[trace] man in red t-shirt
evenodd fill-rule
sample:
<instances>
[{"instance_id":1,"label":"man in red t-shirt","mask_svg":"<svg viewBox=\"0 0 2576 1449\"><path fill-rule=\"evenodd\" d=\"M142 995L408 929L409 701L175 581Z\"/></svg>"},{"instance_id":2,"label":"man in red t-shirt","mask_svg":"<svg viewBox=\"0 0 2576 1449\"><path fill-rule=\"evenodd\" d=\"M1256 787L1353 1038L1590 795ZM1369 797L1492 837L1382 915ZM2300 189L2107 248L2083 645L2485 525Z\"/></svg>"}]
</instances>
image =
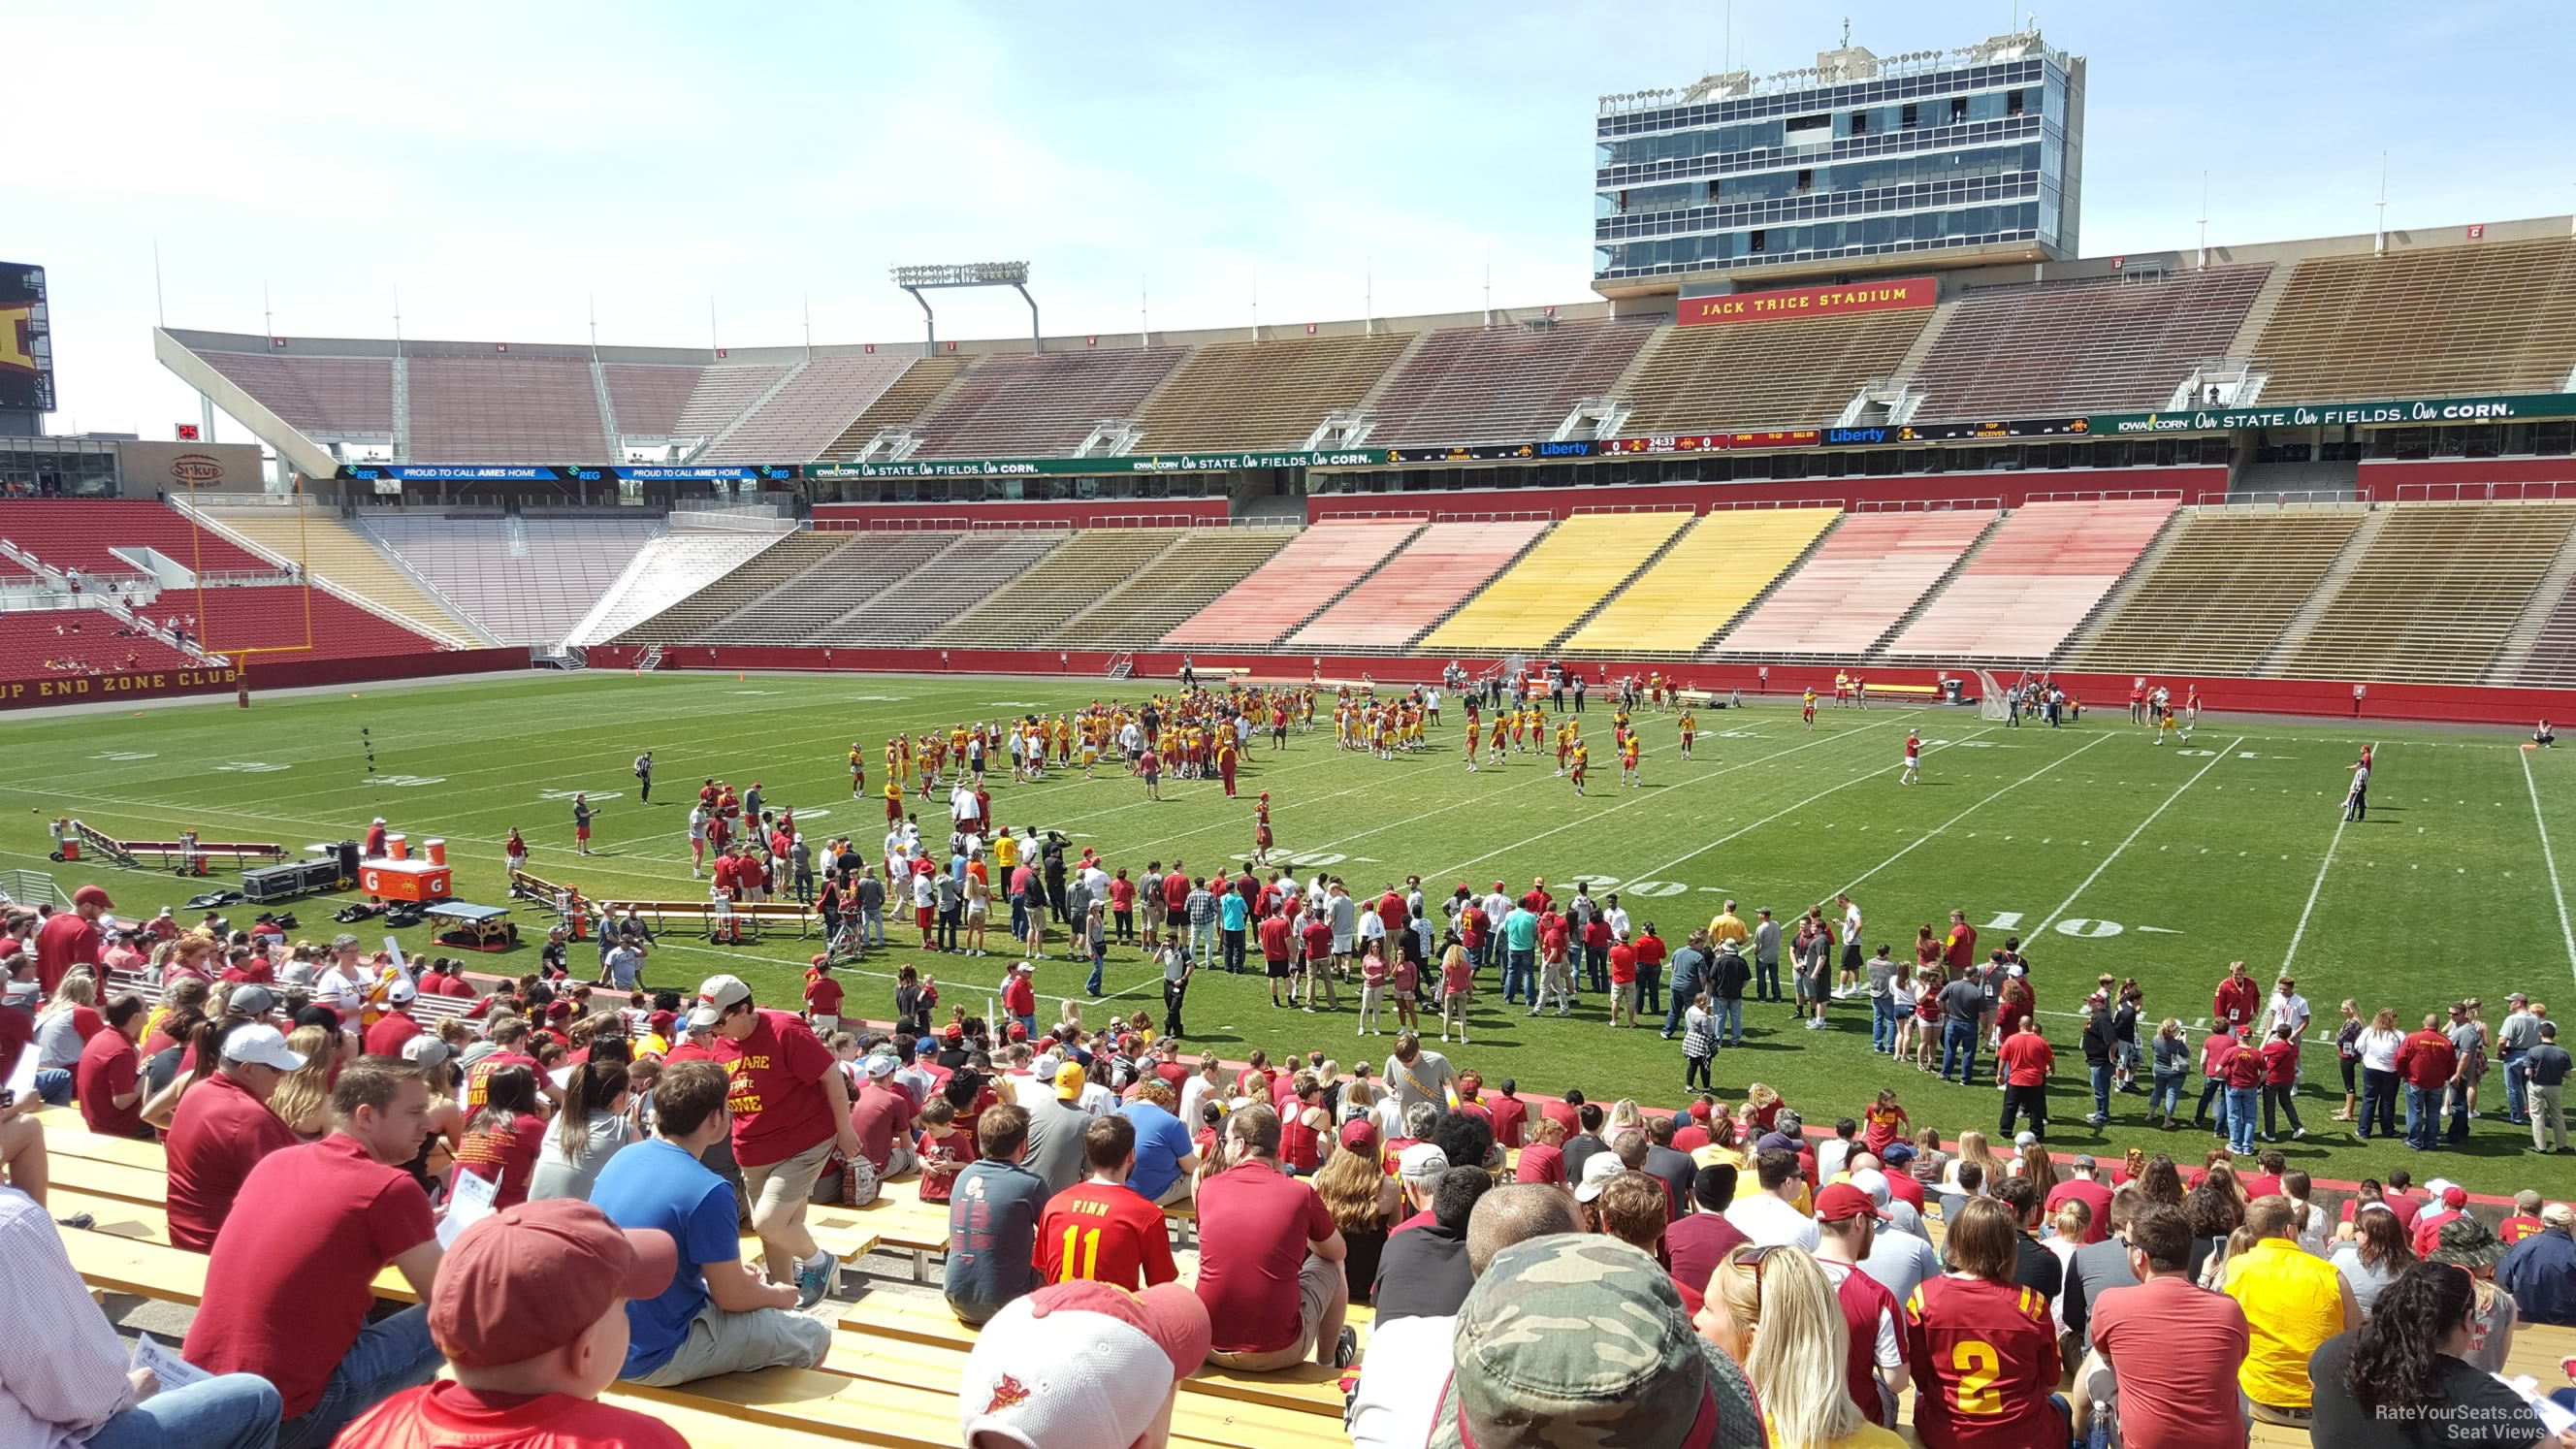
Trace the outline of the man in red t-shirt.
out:
<instances>
[{"instance_id":1,"label":"man in red t-shirt","mask_svg":"<svg viewBox=\"0 0 2576 1449\"><path fill-rule=\"evenodd\" d=\"M71 911L54 913L38 931L35 941L36 968L42 996L50 1000L73 965L98 965L104 949L104 938L97 923L114 905L104 889L89 884L73 892Z\"/></svg>"},{"instance_id":2,"label":"man in red t-shirt","mask_svg":"<svg viewBox=\"0 0 2576 1449\"><path fill-rule=\"evenodd\" d=\"M1951 923L1943 942L1943 954L1945 965L1954 973L1964 973L1975 964L1975 951L1978 935L1976 929L1965 921L1964 911L1954 910L1950 914Z\"/></svg>"},{"instance_id":3,"label":"man in red t-shirt","mask_svg":"<svg viewBox=\"0 0 2576 1449\"><path fill-rule=\"evenodd\" d=\"M138 1137L146 1135L141 1115L140 1057L136 1047L149 1011L140 998L125 994L111 1000L101 1013L105 1028L89 1037L73 1070L74 1088L84 1121L91 1132L105 1136Z\"/></svg>"},{"instance_id":4,"label":"man in red t-shirt","mask_svg":"<svg viewBox=\"0 0 2576 1449\"><path fill-rule=\"evenodd\" d=\"M273 1026L253 1025L236 1028L224 1040L218 1069L180 1098L167 1143L167 1203L170 1240L175 1247L210 1253L248 1172L272 1153L298 1145L294 1133L265 1105L281 1080L304 1065L304 1057L288 1049L284 1038Z\"/></svg>"},{"instance_id":5,"label":"man in red t-shirt","mask_svg":"<svg viewBox=\"0 0 2576 1449\"><path fill-rule=\"evenodd\" d=\"M656 1229L619 1230L597 1208L576 1199L559 1199L504 1209L463 1239L443 1266L428 1305L428 1331L446 1356L454 1378L398 1393L341 1432L337 1449L408 1449L431 1443L507 1442L517 1449L686 1449L686 1439L651 1415L595 1402L624 1365L628 1299L651 1299L666 1289L676 1273L677 1248L670 1234Z\"/></svg>"},{"instance_id":6,"label":"man in red t-shirt","mask_svg":"<svg viewBox=\"0 0 2576 1449\"><path fill-rule=\"evenodd\" d=\"M2440 1133L2444 1093L2458 1066L2456 1047L2442 1029L2439 1015L2426 1014L2421 1029L2403 1039L2395 1057L2396 1071L2407 1084L2407 1142L2410 1147L2427 1150L2435 1146Z\"/></svg>"},{"instance_id":7,"label":"man in red t-shirt","mask_svg":"<svg viewBox=\"0 0 2576 1449\"><path fill-rule=\"evenodd\" d=\"M1272 913L1260 918L1257 932L1274 1007L1294 1004L1280 1000L1282 990L1288 983L1291 963L1296 949L1297 934L1293 924L1285 913Z\"/></svg>"},{"instance_id":8,"label":"man in red t-shirt","mask_svg":"<svg viewBox=\"0 0 2576 1449\"><path fill-rule=\"evenodd\" d=\"M2017 1117L2027 1112L2034 1135L2044 1139L2047 1122L2046 1081L2053 1068L2053 1054L2035 1017L2026 1022L2023 1030L2007 1037L1997 1051L2006 1082L2000 1130L2002 1140L2014 1137Z\"/></svg>"},{"instance_id":9,"label":"man in red t-shirt","mask_svg":"<svg viewBox=\"0 0 2576 1449\"><path fill-rule=\"evenodd\" d=\"M1342 1265L1348 1249L1329 1212L1307 1183L1279 1171L1280 1124L1276 1112L1262 1105L1236 1112L1224 1127L1240 1155L1236 1165L1199 1183L1200 1260L1196 1289L1217 1327L1207 1361L1216 1366L1248 1371L1283 1369L1309 1357L1329 1368L1348 1365L1356 1342L1344 1325L1349 1295Z\"/></svg>"},{"instance_id":10,"label":"man in red t-shirt","mask_svg":"<svg viewBox=\"0 0 2576 1449\"><path fill-rule=\"evenodd\" d=\"M1579 1090L1569 1089L1561 1099L1541 1103L1540 1110L1541 1117L1558 1122L1563 1127L1568 1141L1583 1132L1579 1109L1584 1103L1584 1096Z\"/></svg>"},{"instance_id":11,"label":"man in red t-shirt","mask_svg":"<svg viewBox=\"0 0 2576 1449\"><path fill-rule=\"evenodd\" d=\"M2228 976L2219 983L2213 995L2212 1020L2229 1024L2241 1034L2252 1022L2261 1003L2260 989L2247 973L2246 962L2239 960L2231 963Z\"/></svg>"},{"instance_id":12,"label":"man in red t-shirt","mask_svg":"<svg viewBox=\"0 0 2576 1449\"><path fill-rule=\"evenodd\" d=\"M859 1155L867 1159L881 1179L902 1174L915 1166L912 1132L914 1107L910 1094L894 1080L899 1065L891 1054L877 1053L865 1058L860 1067L866 1080L850 1110L850 1120L860 1142Z\"/></svg>"},{"instance_id":13,"label":"man in red t-shirt","mask_svg":"<svg viewBox=\"0 0 2576 1449\"><path fill-rule=\"evenodd\" d=\"M426 1306L415 1306L370 1324L376 1275L391 1264L424 1300L432 1294L442 1257L427 1197L402 1165L414 1158L429 1129L429 1092L418 1067L366 1058L344 1069L332 1093L333 1136L270 1154L249 1171L237 1196L257 1208L227 1216L207 1265L204 1295L181 1356L211 1373L256 1373L276 1387L282 1401L281 1445L328 1445L341 1427L394 1393L429 1381L443 1357L429 1330Z\"/></svg>"},{"instance_id":14,"label":"man in red t-shirt","mask_svg":"<svg viewBox=\"0 0 2576 1449\"><path fill-rule=\"evenodd\" d=\"M364 1051L366 1055L399 1058L402 1054L402 1045L423 1030L410 1011L419 993L411 982L397 979L386 989L386 1013L364 1031Z\"/></svg>"},{"instance_id":15,"label":"man in red t-shirt","mask_svg":"<svg viewBox=\"0 0 2576 1449\"><path fill-rule=\"evenodd\" d=\"M2088 1154L2078 1154L2071 1164L2072 1176L2052 1189L2045 1201L2044 1211L2052 1219L2063 1204L2070 1200L2082 1201L2089 1210L2088 1227L2078 1246L2102 1242L2107 1237L2112 1193L2109 1187L2098 1179L2097 1162Z\"/></svg>"},{"instance_id":16,"label":"man in red t-shirt","mask_svg":"<svg viewBox=\"0 0 2576 1449\"><path fill-rule=\"evenodd\" d=\"M1015 964L1002 990L1003 1010L1031 1036L1036 1034L1036 999L1032 982L1034 967L1030 962L1022 961Z\"/></svg>"},{"instance_id":17,"label":"man in red t-shirt","mask_svg":"<svg viewBox=\"0 0 2576 1449\"><path fill-rule=\"evenodd\" d=\"M838 1259L816 1244L805 1223L811 1191L836 1149L845 1162L863 1154L851 1120L847 1083L833 1055L802 1019L791 1013L757 1008L747 983L727 974L705 980L688 1021L714 1028L713 1059L729 1072L733 1145L751 1207L751 1224L763 1243L773 1278L797 1283L802 1308L818 1302L837 1274Z\"/></svg>"},{"instance_id":18,"label":"man in red t-shirt","mask_svg":"<svg viewBox=\"0 0 2576 1449\"><path fill-rule=\"evenodd\" d=\"M1049 1199L1040 1216L1036 1243L1039 1268L1050 1284L1085 1278L1131 1291L1177 1280L1177 1270L1161 1210L1125 1184L1135 1164L1135 1131L1132 1118L1116 1113L1093 1120L1082 1133L1089 1177Z\"/></svg>"},{"instance_id":19,"label":"man in red t-shirt","mask_svg":"<svg viewBox=\"0 0 2576 1449\"><path fill-rule=\"evenodd\" d=\"M2128 1263L2139 1284L2103 1290L2090 1308L2089 1339L2117 1377L2120 1426L2124 1442L2136 1449L2195 1449L2221 1436L2233 1443L2244 1434L2243 1422L2234 1406L2239 1400L2239 1370L2251 1342L2245 1313L2233 1297L2200 1289L2191 1281L2190 1258L2193 1236L2187 1217L2179 1207L2149 1203L2132 1216L2126 1235Z\"/></svg>"},{"instance_id":20,"label":"man in red t-shirt","mask_svg":"<svg viewBox=\"0 0 2576 1449\"><path fill-rule=\"evenodd\" d=\"M524 1019L505 1019L489 1034L497 1049L478 1059L467 1071L465 1081L465 1110L470 1115L481 1110L488 1097L488 1080L493 1073L507 1066L521 1066L545 1079L539 1063L526 1051L531 1028Z\"/></svg>"},{"instance_id":21,"label":"man in red t-shirt","mask_svg":"<svg viewBox=\"0 0 2576 1449\"><path fill-rule=\"evenodd\" d=\"M1528 1119L1528 1104L1516 1096L1516 1080L1507 1078L1501 1082L1497 1097L1486 1102L1496 1143L1508 1150L1523 1147L1525 1129Z\"/></svg>"}]
</instances>

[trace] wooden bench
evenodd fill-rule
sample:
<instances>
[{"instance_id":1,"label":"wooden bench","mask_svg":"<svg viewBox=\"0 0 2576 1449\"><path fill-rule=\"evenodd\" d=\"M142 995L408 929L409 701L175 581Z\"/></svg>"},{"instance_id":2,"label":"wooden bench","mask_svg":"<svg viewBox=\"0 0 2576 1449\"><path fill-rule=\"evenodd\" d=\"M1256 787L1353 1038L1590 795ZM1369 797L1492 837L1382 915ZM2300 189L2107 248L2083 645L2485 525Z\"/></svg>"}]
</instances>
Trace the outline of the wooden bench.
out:
<instances>
[{"instance_id":1,"label":"wooden bench","mask_svg":"<svg viewBox=\"0 0 2576 1449\"><path fill-rule=\"evenodd\" d=\"M1938 685L1896 684L1884 684L1874 681L1866 683L1866 692L1869 697L1890 696L1921 698L1937 698L1943 693Z\"/></svg>"},{"instance_id":2,"label":"wooden bench","mask_svg":"<svg viewBox=\"0 0 2576 1449\"><path fill-rule=\"evenodd\" d=\"M411 1011L415 1018L430 1023L466 1016L479 998L468 998L421 991L412 1004ZM108 995L131 994L150 1004L158 1004L164 990L164 983L154 982L135 972L115 971L110 973L105 989ZM272 986L272 990L283 996L288 987Z\"/></svg>"},{"instance_id":3,"label":"wooden bench","mask_svg":"<svg viewBox=\"0 0 2576 1449\"><path fill-rule=\"evenodd\" d=\"M671 920L678 919L688 934L708 937L723 918L712 901L603 900L597 904L604 916L622 918L630 907L652 923L657 932L669 929ZM754 931L773 926L794 926L799 937L810 936L820 927L820 915L816 907L793 901L773 901L731 904L730 919L750 925Z\"/></svg>"}]
</instances>

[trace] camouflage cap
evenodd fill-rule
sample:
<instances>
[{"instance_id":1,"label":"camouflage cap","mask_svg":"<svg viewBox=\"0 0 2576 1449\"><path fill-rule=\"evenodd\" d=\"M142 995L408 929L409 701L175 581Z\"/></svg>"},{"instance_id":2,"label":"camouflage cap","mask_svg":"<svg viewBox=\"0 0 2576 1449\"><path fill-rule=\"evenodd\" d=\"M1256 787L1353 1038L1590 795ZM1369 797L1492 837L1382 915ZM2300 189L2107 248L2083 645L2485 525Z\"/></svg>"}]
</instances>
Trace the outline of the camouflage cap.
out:
<instances>
[{"instance_id":1,"label":"camouflage cap","mask_svg":"<svg viewBox=\"0 0 2576 1449\"><path fill-rule=\"evenodd\" d=\"M1749 1384L1733 1361L1699 1339L1672 1279L1650 1254L1605 1235L1558 1234L1513 1245L1495 1256L1461 1307L1453 1340L1455 1368L1436 1415L1428 1449L1761 1449L1768 1441Z\"/></svg>"}]
</instances>

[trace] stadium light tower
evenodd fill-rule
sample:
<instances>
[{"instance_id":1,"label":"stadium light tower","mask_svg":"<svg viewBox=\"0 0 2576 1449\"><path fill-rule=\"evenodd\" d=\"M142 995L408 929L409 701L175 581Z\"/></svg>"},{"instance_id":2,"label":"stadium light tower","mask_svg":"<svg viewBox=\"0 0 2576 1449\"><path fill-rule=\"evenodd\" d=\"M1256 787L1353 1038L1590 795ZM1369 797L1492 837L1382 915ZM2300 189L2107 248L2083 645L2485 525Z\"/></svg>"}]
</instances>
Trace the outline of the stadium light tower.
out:
<instances>
[{"instance_id":1,"label":"stadium light tower","mask_svg":"<svg viewBox=\"0 0 2576 1449\"><path fill-rule=\"evenodd\" d=\"M925 357L936 350L935 316L923 292L929 289L1008 286L1017 291L1030 308L1032 323L1032 353L1043 352L1038 307L1027 288L1029 265L1023 262L893 266L889 271L894 284L911 294L925 313Z\"/></svg>"}]
</instances>

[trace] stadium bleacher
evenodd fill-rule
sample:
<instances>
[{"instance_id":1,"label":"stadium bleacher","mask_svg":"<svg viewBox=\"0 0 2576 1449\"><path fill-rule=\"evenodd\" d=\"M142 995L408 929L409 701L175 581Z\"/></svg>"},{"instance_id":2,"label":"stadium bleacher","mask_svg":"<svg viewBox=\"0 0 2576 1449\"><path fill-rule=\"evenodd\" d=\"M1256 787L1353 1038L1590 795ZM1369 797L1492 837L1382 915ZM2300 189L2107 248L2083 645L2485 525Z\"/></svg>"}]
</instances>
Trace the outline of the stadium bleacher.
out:
<instances>
[{"instance_id":1,"label":"stadium bleacher","mask_svg":"<svg viewBox=\"0 0 2576 1449\"><path fill-rule=\"evenodd\" d=\"M1626 387L1632 411L1623 431L1633 434L1661 434L1713 428L1759 428L1818 425L1836 419L1865 383L1894 373L1931 313L1924 308L1787 320L1667 328L1659 331Z\"/></svg>"},{"instance_id":2,"label":"stadium bleacher","mask_svg":"<svg viewBox=\"0 0 2576 1449\"><path fill-rule=\"evenodd\" d=\"M713 464L811 461L819 455L906 370L906 358L883 354L816 358L799 366L784 386L692 461Z\"/></svg>"},{"instance_id":3,"label":"stadium bleacher","mask_svg":"<svg viewBox=\"0 0 2576 1449\"><path fill-rule=\"evenodd\" d=\"M0 515L0 538L57 570L76 568L88 579L134 577L146 572L114 549L151 549L184 570L274 574L275 566L158 502L143 500L14 501Z\"/></svg>"},{"instance_id":4,"label":"stadium bleacher","mask_svg":"<svg viewBox=\"0 0 2576 1449\"><path fill-rule=\"evenodd\" d=\"M868 600L913 572L962 536L944 530L822 535L844 541L802 573L702 632L732 643L796 645L808 643L824 625L850 612L855 602Z\"/></svg>"},{"instance_id":5,"label":"stadium bleacher","mask_svg":"<svg viewBox=\"0 0 2576 1449\"><path fill-rule=\"evenodd\" d=\"M1542 518L1503 521L1439 522L1424 528L1405 548L1402 555L1385 563L1289 637L1287 647L1388 651L1404 648L1479 590L1548 531L1550 523Z\"/></svg>"},{"instance_id":6,"label":"stadium bleacher","mask_svg":"<svg viewBox=\"0 0 2576 1449\"><path fill-rule=\"evenodd\" d=\"M1299 447L1313 434L1329 412L1354 407L1412 342L1411 333L1383 332L1340 336L1290 337L1202 345L1195 348L1137 418L1144 428L1142 448L1153 451Z\"/></svg>"},{"instance_id":7,"label":"stadium bleacher","mask_svg":"<svg viewBox=\"0 0 2576 1449\"><path fill-rule=\"evenodd\" d=\"M1602 319L1453 328L1433 331L1381 387L1372 405L1378 421L1366 438L1371 446L1521 442L1550 436L1583 398L1606 396L1656 330L1652 321Z\"/></svg>"},{"instance_id":8,"label":"stadium bleacher","mask_svg":"<svg viewBox=\"0 0 2576 1449\"><path fill-rule=\"evenodd\" d=\"M568 633L565 642L574 645L602 643L680 603L779 540L776 533L708 532L667 533L647 541L617 580L588 608Z\"/></svg>"},{"instance_id":9,"label":"stadium bleacher","mask_svg":"<svg viewBox=\"0 0 2576 1449\"><path fill-rule=\"evenodd\" d=\"M2001 515L1994 508L1967 508L1849 513L1797 571L1718 640L1711 652L1715 657L1784 656L1859 657L1913 609Z\"/></svg>"},{"instance_id":10,"label":"stadium bleacher","mask_svg":"<svg viewBox=\"0 0 2576 1449\"><path fill-rule=\"evenodd\" d=\"M904 373L873 400L818 455L821 460L854 460L880 430L891 427L912 426L973 360L958 354L944 354L932 357L914 359Z\"/></svg>"},{"instance_id":11,"label":"stadium bleacher","mask_svg":"<svg viewBox=\"0 0 2576 1449\"><path fill-rule=\"evenodd\" d=\"M601 368L620 434L629 437L667 437L676 435L679 417L699 385L705 368L683 365L603 364Z\"/></svg>"},{"instance_id":12,"label":"stadium bleacher","mask_svg":"<svg viewBox=\"0 0 2576 1449\"><path fill-rule=\"evenodd\" d=\"M310 575L354 592L403 619L466 641L481 642L480 632L417 583L373 544L369 538L331 512L313 508L253 507L205 510L202 516L212 525L228 531L286 562L299 561Z\"/></svg>"},{"instance_id":13,"label":"stadium bleacher","mask_svg":"<svg viewBox=\"0 0 2576 1449\"><path fill-rule=\"evenodd\" d=\"M127 626L105 611L83 609L0 614L0 679L35 679L95 670L112 674L130 669L155 670L198 667L204 662L156 638L138 634L120 637L116 631ZM48 667L49 663L79 668Z\"/></svg>"},{"instance_id":14,"label":"stadium bleacher","mask_svg":"<svg viewBox=\"0 0 2576 1449\"><path fill-rule=\"evenodd\" d=\"M1186 530L1166 528L1090 528L1075 533L1058 547L933 632L928 642L940 645L1010 647L1049 637L1065 623L1137 573L1185 536Z\"/></svg>"},{"instance_id":15,"label":"stadium bleacher","mask_svg":"<svg viewBox=\"0 0 2576 1449\"><path fill-rule=\"evenodd\" d=\"M524 463L531 459L611 457L593 378L585 360L555 357L430 357L407 359L410 453L415 458L454 463Z\"/></svg>"},{"instance_id":16,"label":"stadium bleacher","mask_svg":"<svg viewBox=\"0 0 2576 1449\"><path fill-rule=\"evenodd\" d=\"M2049 658L2136 561L2173 517L2175 499L2035 501L2013 511L1988 537L1982 549L1890 644L1889 657L2037 663Z\"/></svg>"},{"instance_id":17,"label":"stadium bleacher","mask_svg":"<svg viewBox=\"0 0 2576 1449\"><path fill-rule=\"evenodd\" d=\"M1301 531L1238 584L1169 631L1160 642L1175 647L1264 646L1275 642L1388 560L1424 527L1420 520L1340 522L1327 520Z\"/></svg>"},{"instance_id":18,"label":"stadium bleacher","mask_svg":"<svg viewBox=\"0 0 2576 1449\"><path fill-rule=\"evenodd\" d=\"M1430 632L1422 641L1426 650L1467 651L1543 649L1579 621L1695 520L1689 511L1577 513L1561 522L1543 541Z\"/></svg>"},{"instance_id":19,"label":"stadium bleacher","mask_svg":"<svg viewBox=\"0 0 2576 1449\"><path fill-rule=\"evenodd\" d=\"M537 646L559 642L587 610L615 583L645 544L662 531L662 521L654 516L478 517L379 511L362 514L357 525L374 543L432 585L488 635L502 644Z\"/></svg>"},{"instance_id":20,"label":"stadium bleacher","mask_svg":"<svg viewBox=\"0 0 2576 1449\"><path fill-rule=\"evenodd\" d=\"M1658 559L1563 642L1567 653L1694 655L1752 601L1788 570L1841 515L1837 507L1792 507L1719 509L1702 517Z\"/></svg>"},{"instance_id":21,"label":"stadium bleacher","mask_svg":"<svg viewBox=\"0 0 2576 1449\"><path fill-rule=\"evenodd\" d=\"M345 358L261 352L238 352L206 348L198 353L217 371L298 431L324 440L355 436L389 439L393 436L393 364L390 358Z\"/></svg>"},{"instance_id":22,"label":"stadium bleacher","mask_svg":"<svg viewBox=\"0 0 2576 1449\"><path fill-rule=\"evenodd\" d=\"M773 545L747 558L690 595L622 631L612 642L630 644L731 641L699 637L706 631L785 584L840 547L844 540L836 535L800 530L780 536Z\"/></svg>"},{"instance_id":23,"label":"stadium bleacher","mask_svg":"<svg viewBox=\"0 0 2576 1449\"><path fill-rule=\"evenodd\" d=\"M428 652L441 646L436 641L319 589L293 585L205 589L200 610L198 592L166 596L148 611L155 619L201 614L192 634L201 648L216 654L255 649L284 651L299 659L354 659Z\"/></svg>"},{"instance_id":24,"label":"stadium bleacher","mask_svg":"<svg viewBox=\"0 0 2576 1449\"><path fill-rule=\"evenodd\" d=\"M2176 671L2224 675L2251 673L2325 576L2366 514L2362 504L2204 506L2188 509L2170 546L2062 656L2066 666L2079 669Z\"/></svg>"},{"instance_id":25,"label":"stadium bleacher","mask_svg":"<svg viewBox=\"0 0 2576 1449\"><path fill-rule=\"evenodd\" d=\"M2564 237L2302 258L2253 352L2270 374L2261 395L2262 402L2336 401L2451 394L2557 392L2576 360L2576 238Z\"/></svg>"},{"instance_id":26,"label":"stadium bleacher","mask_svg":"<svg viewBox=\"0 0 2576 1449\"><path fill-rule=\"evenodd\" d=\"M1070 455L1102 420L1131 419L1145 399L1186 354L1178 348L1125 348L1095 351L998 354L986 357L962 378L921 421L924 437L918 456L934 459Z\"/></svg>"},{"instance_id":27,"label":"stadium bleacher","mask_svg":"<svg viewBox=\"0 0 2576 1449\"><path fill-rule=\"evenodd\" d=\"M672 424L671 435L678 438L710 438L720 433L786 373L787 367L774 365L706 366Z\"/></svg>"},{"instance_id":28,"label":"stadium bleacher","mask_svg":"<svg viewBox=\"0 0 2576 1449\"><path fill-rule=\"evenodd\" d=\"M2283 677L2467 684L2481 680L2576 527L2576 503L2508 502L2504 503L2403 503L2387 506L2384 525L2331 592L2304 638L2284 642L2263 670Z\"/></svg>"},{"instance_id":29,"label":"stadium bleacher","mask_svg":"<svg viewBox=\"0 0 2576 1449\"><path fill-rule=\"evenodd\" d=\"M1089 648L1153 645L1180 620L1190 617L1273 558L1296 534L1294 529L1270 527L1226 527L1189 530L1148 566L1115 587L1051 634L1039 637L1042 644Z\"/></svg>"},{"instance_id":30,"label":"stadium bleacher","mask_svg":"<svg viewBox=\"0 0 2576 1449\"><path fill-rule=\"evenodd\" d=\"M1911 382L1923 395L1914 420L2048 417L2164 407L2197 363L2224 355L2272 268L2259 265L2165 274L2144 282L2118 277L1969 290L1962 296Z\"/></svg>"},{"instance_id":31,"label":"stadium bleacher","mask_svg":"<svg viewBox=\"0 0 2576 1449\"><path fill-rule=\"evenodd\" d=\"M810 642L822 646L912 647L928 643L934 630L982 601L1064 544L1069 534L1056 531L991 531L965 534L914 571L816 631Z\"/></svg>"}]
</instances>

